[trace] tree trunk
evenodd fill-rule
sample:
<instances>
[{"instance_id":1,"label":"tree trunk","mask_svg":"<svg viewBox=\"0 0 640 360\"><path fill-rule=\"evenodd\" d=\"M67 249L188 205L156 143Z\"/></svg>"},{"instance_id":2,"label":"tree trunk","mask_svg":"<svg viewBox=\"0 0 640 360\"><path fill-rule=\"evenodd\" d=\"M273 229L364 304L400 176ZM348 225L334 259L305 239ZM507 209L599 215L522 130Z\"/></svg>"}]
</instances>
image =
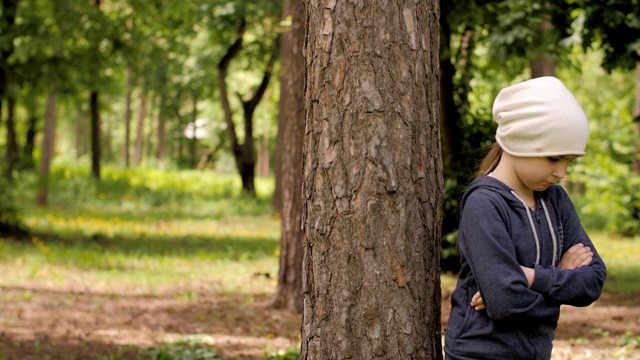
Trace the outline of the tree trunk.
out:
<instances>
[{"instance_id":1,"label":"tree trunk","mask_svg":"<svg viewBox=\"0 0 640 360\"><path fill-rule=\"evenodd\" d=\"M56 85L52 85L47 100L45 119L45 123L44 136L42 146L42 154L40 168L40 184L37 199L37 204L42 207L46 206L48 201L49 174L54 151L55 127L56 105Z\"/></svg>"},{"instance_id":2,"label":"tree trunk","mask_svg":"<svg viewBox=\"0 0 640 360\"><path fill-rule=\"evenodd\" d=\"M253 136L253 115L264 94L269 83L274 64L278 54L277 47L279 43L278 38L274 43L274 51L266 67L261 83L255 91L253 96L249 100L245 100L238 94L243 107L244 131L244 143L239 143L235 129L231 107L228 98L228 90L226 82L227 72L229 64L241 50L246 23L245 19L241 19L239 26L237 38L235 42L228 48L227 52L220 61L218 65L219 74L218 81L221 99L223 107L228 134L237 168L240 174L242 182L243 190L251 195L255 195L255 176L256 158L254 141Z\"/></svg>"},{"instance_id":3,"label":"tree trunk","mask_svg":"<svg viewBox=\"0 0 640 360\"><path fill-rule=\"evenodd\" d=\"M91 137L90 136L89 124L87 124L83 113L82 106L77 106L76 117L76 159L80 159L84 155L89 154L90 141Z\"/></svg>"},{"instance_id":4,"label":"tree trunk","mask_svg":"<svg viewBox=\"0 0 640 360\"><path fill-rule=\"evenodd\" d=\"M546 76L556 76L555 65L553 58L546 53L540 52L534 59L530 61L531 74L531 78L536 78ZM540 24L538 34L540 38L544 38L546 36L544 34L552 30L553 24L548 20L547 20ZM549 4L545 4L546 8L549 9ZM547 13L547 18L551 17Z\"/></svg>"},{"instance_id":5,"label":"tree trunk","mask_svg":"<svg viewBox=\"0 0 640 360\"><path fill-rule=\"evenodd\" d=\"M443 185L438 128L439 109L438 0L415 1L401 0L378 2L344 2L307 0L305 109L306 117L303 170L304 222L304 255L303 313L301 359L441 359L440 307L441 299L439 264Z\"/></svg>"},{"instance_id":6,"label":"tree trunk","mask_svg":"<svg viewBox=\"0 0 640 360\"><path fill-rule=\"evenodd\" d=\"M536 78L546 76L556 76L555 65L554 61L548 54L542 53L530 62L531 72L531 78Z\"/></svg>"},{"instance_id":7,"label":"tree trunk","mask_svg":"<svg viewBox=\"0 0 640 360\"><path fill-rule=\"evenodd\" d=\"M11 179L17 163L19 151L15 126L15 110L16 100L14 95L10 94L7 98L7 130L6 135L5 172L5 176L7 179Z\"/></svg>"},{"instance_id":8,"label":"tree trunk","mask_svg":"<svg viewBox=\"0 0 640 360\"><path fill-rule=\"evenodd\" d=\"M123 164L127 169L130 165L130 157L129 150L130 152L131 132L132 106L133 78L131 69L127 69L127 90L125 100L125 129L124 133L123 156Z\"/></svg>"},{"instance_id":9,"label":"tree trunk","mask_svg":"<svg viewBox=\"0 0 640 360\"><path fill-rule=\"evenodd\" d=\"M156 156L158 160L162 162L164 160L166 152L166 118L165 114L166 110L165 103L166 99L166 95L163 91L160 98L158 109L157 140L157 149Z\"/></svg>"},{"instance_id":10,"label":"tree trunk","mask_svg":"<svg viewBox=\"0 0 640 360\"><path fill-rule=\"evenodd\" d=\"M640 63L636 63L636 90L634 107L633 116L633 124L635 132L634 140L634 154L632 162L632 170L636 175L640 175Z\"/></svg>"},{"instance_id":11,"label":"tree trunk","mask_svg":"<svg viewBox=\"0 0 640 360\"><path fill-rule=\"evenodd\" d=\"M138 115L137 124L135 147L134 162L134 167L139 167L142 160L143 149L144 133L144 121L146 114L146 109L147 95L144 89L141 94L140 101L140 107L138 111Z\"/></svg>"},{"instance_id":12,"label":"tree trunk","mask_svg":"<svg viewBox=\"0 0 640 360\"><path fill-rule=\"evenodd\" d=\"M35 143L37 132L38 118L34 109L37 107L37 101L33 98L36 96L31 95L29 101L28 99L29 108L27 124L27 130L25 136L25 143L23 152L24 156L24 167L29 170L34 169L34 155Z\"/></svg>"},{"instance_id":13,"label":"tree trunk","mask_svg":"<svg viewBox=\"0 0 640 360\"><path fill-rule=\"evenodd\" d=\"M100 179L101 165L100 163L101 159L101 127L99 107L99 99L97 91L92 91L90 97L91 119L91 138L92 160L92 174L95 179Z\"/></svg>"},{"instance_id":14,"label":"tree trunk","mask_svg":"<svg viewBox=\"0 0 640 360\"><path fill-rule=\"evenodd\" d=\"M269 136L264 134L261 138L258 149L257 166L258 171L257 174L260 177L268 177L270 173L270 163L269 140Z\"/></svg>"},{"instance_id":15,"label":"tree trunk","mask_svg":"<svg viewBox=\"0 0 640 360\"><path fill-rule=\"evenodd\" d=\"M190 140L190 145L191 169L196 169L198 162L197 148L198 142L198 136L197 117L198 116L197 109L197 95L194 91L192 94L192 104L191 119L191 123L193 127L193 136Z\"/></svg>"},{"instance_id":16,"label":"tree trunk","mask_svg":"<svg viewBox=\"0 0 640 360\"><path fill-rule=\"evenodd\" d=\"M301 226L302 216L302 152L304 133L304 81L305 67L303 51L304 43L304 10L302 2L298 0L285 0L283 10L283 17L291 16L292 20L291 27L283 35L281 46L281 90L279 109L279 135L278 144L282 147L276 151L280 153L280 160L281 216L281 240L279 260L278 286L270 304L276 308L285 308L298 313L302 312L302 285L303 235Z\"/></svg>"}]
</instances>

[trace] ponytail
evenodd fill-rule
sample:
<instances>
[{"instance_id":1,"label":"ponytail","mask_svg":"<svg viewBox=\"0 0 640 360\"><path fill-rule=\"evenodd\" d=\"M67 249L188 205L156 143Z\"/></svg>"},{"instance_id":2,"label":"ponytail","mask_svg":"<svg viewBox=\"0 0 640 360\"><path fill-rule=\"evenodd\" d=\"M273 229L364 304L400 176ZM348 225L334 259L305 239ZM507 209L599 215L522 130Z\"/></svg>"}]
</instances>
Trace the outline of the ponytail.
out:
<instances>
[{"instance_id":1,"label":"ponytail","mask_svg":"<svg viewBox=\"0 0 640 360\"><path fill-rule=\"evenodd\" d=\"M498 143L494 143L494 144L489 151L485 157L482 161L476 174L476 177L487 175L493 171L497 166L501 158L503 153L502 149Z\"/></svg>"}]
</instances>

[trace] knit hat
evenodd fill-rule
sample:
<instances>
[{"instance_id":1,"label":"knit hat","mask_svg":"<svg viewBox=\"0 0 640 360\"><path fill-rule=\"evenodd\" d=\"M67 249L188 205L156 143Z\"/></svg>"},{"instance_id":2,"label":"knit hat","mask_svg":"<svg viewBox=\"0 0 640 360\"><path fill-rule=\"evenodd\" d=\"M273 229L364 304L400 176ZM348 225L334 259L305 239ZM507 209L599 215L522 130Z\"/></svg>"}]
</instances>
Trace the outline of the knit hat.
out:
<instances>
[{"instance_id":1,"label":"knit hat","mask_svg":"<svg viewBox=\"0 0 640 360\"><path fill-rule=\"evenodd\" d=\"M536 157L570 155L584 155L589 134L588 121L584 112L574 97L561 81L554 77L539 77L516 84L502 89L494 101L493 110L493 117L498 124L496 139L503 150L510 155L521 157Z\"/></svg>"}]
</instances>

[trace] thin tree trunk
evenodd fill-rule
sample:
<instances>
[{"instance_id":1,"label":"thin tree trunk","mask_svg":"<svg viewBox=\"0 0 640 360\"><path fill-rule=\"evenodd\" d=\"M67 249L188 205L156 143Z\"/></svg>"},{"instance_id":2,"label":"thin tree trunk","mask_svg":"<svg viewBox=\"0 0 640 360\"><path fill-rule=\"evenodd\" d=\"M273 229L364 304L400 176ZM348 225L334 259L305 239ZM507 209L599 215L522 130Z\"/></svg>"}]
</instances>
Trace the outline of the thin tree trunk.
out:
<instances>
[{"instance_id":1,"label":"thin tree trunk","mask_svg":"<svg viewBox=\"0 0 640 360\"><path fill-rule=\"evenodd\" d=\"M259 144L257 161L258 175L260 177L265 177L269 176L270 168L270 160L269 143L269 139L268 135L263 135Z\"/></svg>"},{"instance_id":2,"label":"thin tree trunk","mask_svg":"<svg viewBox=\"0 0 640 360\"><path fill-rule=\"evenodd\" d=\"M530 61L531 74L531 78L536 78L546 76L556 76L555 65L553 58L546 53L540 52L535 58ZM548 19L540 24L538 34L539 37L544 38L545 36L544 34L548 32L553 29L553 25ZM546 9L549 9L549 4L545 2ZM547 18L551 17L548 14Z\"/></svg>"},{"instance_id":3,"label":"thin tree trunk","mask_svg":"<svg viewBox=\"0 0 640 360\"><path fill-rule=\"evenodd\" d=\"M15 96L12 94L7 97L7 124L6 143L5 162L6 160L5 169L5 176L7 179L11 179L17 164L19 151L15 126L15 111L16 101Z\"/></svg>"},{"instance_id":4,"label":"thin tree trunk","mask_svg":"<svg viewBox=\"0 0 640 360\"><path fill-rule=\"evenodd\" d=\"M636 90L634 107L633 116L633 124L635 132L634 143L634 154L632 164L632 169L635 174L640 175L640 62L636 64Z\"/></svg>"},{"instance_id":5,"label":"thin tree trunk","mask_svg":"<svg viewBox=\"0 0 640 360\"><path fill-rule=\"evenodd\" d=\"M28 104L29 108L28 114L28 126L27 131L25 137L25 144L23 153L24 155L24 162L25 168L30 169L34 169L34 155L35 143L37 132L38 118L34 109L36 109L38 105L34 95L29 96Z\"/></svg>"},{"instance_id":6,"label":"thin tree trunk","mask_svg":"<svg viewBox=\"0 0 640 360\"><path fill-rule=\"evenodd\" d=\"M302 155L304 132L304 83L305 65L303 52L304 42L304 10L302 2L298 0L286 0L283 7L283 17L292 16L292 21L290 29L282 34L281 53L281 91L279 113L279 135L278 144L281 148L277 150L280 158L279 166L281 195L281 235L279 261L278 286L270 304L276 308L285 308L298 313L302 312L302 286L303 234L301 225L302 221Z\"/></svg>"},{"instance_id":7,"label":"thin tree trunk","mask_svg":"<svg viewBox=\"0 0 640 360\"><path fill-rule=\"evenodd\" d=\"M439 108L438 1L391 0L374 2L318 1L306 0L305 5L307 23L305 100L306 120L303 158L304 294L301 359L442 359L440 311L441 299L439 264L443 185L438 128Z\"/></svg>"},{"instance_id":8,"label":"thin tree trunk","mask_svg":"<svg viewBox=\"0 0 640 360\"><path fill-rule=\"evenodd\" d=\"M40 184L37 199L37 204L42 207L46 206L48 201L49 175L54 152L55 128L56 105L57 101L56 94L56 84L51 85L46 107L44 136L42 146L42 154L40 168Z\"/></svg>"},{"instance_id":9,"label":"thin tree trunk","mask_svg":"<svg viewBox=\"0 0 640 360\"><path fill-rule=\"evenodd\" d=\"M197 96L195 92L193 92L192 97L192 110L191 115L192 117L191 122L193 126L193 136L190 140L191 169L196 169L198 161L197 149L198 139L197 134L198 136L197 117L198 113L197 112Z\"/></svg>"},{"instance_id":10,"label":"thin tree trunk","mask_svg":"<svg viewBox=\"0 0 640 360\"><path fill-rule=\"evenodd\" d=\"M95 179L100 180L101 174L101 128L100 111L99 94L97 90L92 90L91 95L91 130L92 162L92 174ZM95 6L100 12L101 0L95 0L94 3ZM95 74L99 73L99 68L95 68Z\"/></svg>"},{"instance_id":11,"label":"thin tree trunk","mask_svg":"<svg viewBox=\"0 0 640 360\"><path fill-rule=\"evenodd\" d=\"M97 91L92 91L90 97L91 119L91 138L92 160L92 174L95 179L99 180L101 175L101 126L99 106L99 96Z\"/></svg>"},{"instance_id":12,"label":"thin tree trunk","mask_svg":"<svg viewBox=\"0 0 640 360\"><path fill-rule=\"evenodd\" d=\"M135 146L134 163L135 168L141 165L143 151L144 131L144 121L146 114L147 93L142 90L140 98L140 107L138 111L137 127L136 136Z\"/></svg>"},{"instance_id":13,"label":"thin tree trunk","mask_svg":"<svg viewBox=\"0 0 640 360\"><path fill-rule=\"evenodd\" d=\"M159 161L163 162L165 157L166 151L166 123L165 108L164 104L166 100L166 94L163 92L161 93L158 107L157 130L157 149L156 156Z\"/></svg>"},{"instance_id":14,"label":"thin tree trunk","mask_svg":"<svg viewBox=\"0 0 640 360\"><path fill-rule=\"evenodd\" d=\"M87 135L85 131L84 120L82 115L82 111L80 106L78 106L75 122L76 122L75 131L76 158L76 159L80 159L82 155L86 153L87 149L86 144Z\"/></svg>"},{"instance_id":15,"label":"thin tree trunk","mask_svg":"<svg viewBox=\"0 0 640 360\"><path fill-rule=\"evenodd\" d=\"M131 130L132 108L132 101L133 85L134 83L131 69L127 69L127 90L125 100L125 126L124 137L123 152L122 157L123 164L127 169L130 165L130 154Z\"/></svg>"}]
</instances>

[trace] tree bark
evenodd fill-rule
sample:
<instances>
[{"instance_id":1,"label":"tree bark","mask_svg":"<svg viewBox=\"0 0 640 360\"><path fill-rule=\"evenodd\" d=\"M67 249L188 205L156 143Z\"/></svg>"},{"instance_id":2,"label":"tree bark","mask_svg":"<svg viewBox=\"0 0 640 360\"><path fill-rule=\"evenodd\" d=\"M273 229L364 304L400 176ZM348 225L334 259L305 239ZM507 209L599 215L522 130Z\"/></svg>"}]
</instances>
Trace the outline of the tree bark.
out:
<instances>
[{"instance_id":1,"label":"tree bark","mask_svg":"<svg viewBox=\"0 0 640 360\"><path fill-rule=\"evenodd\" d=\"M280 172L281 236L279 260L278 286L270 304L276 308L285 308L298 313L302 312L302 285L303 235L301 226L302 216L302 153L304 133L304 83L305 65L303 52L304 42L304 10L302 2L298 0L285 0L283 8L283 17L291 16L291 27L282 34L281 51L281 91L279 111L279 136L278 143L281 148L276 151L280 154Z\"/></svg>"},{"instance_id":2,"label":"tree bark","mask_svg":"<svg viewBox=\"0 0 640 360\"><path fill-rule=\"evenodd\" d=\"M91 138L92 160L92 174L95 179L100 179L101 167L101 127L99 105L99 97L97 91L92 91L90 95L91 123Z\"/></svg>"},{"instance_id":3,"label":"tree bark","mask_svg":"<svg viewBox=\"0 0 640 360\"><path fill-rule=\"evenodd\" d=\"M48 95L46 108L44 136L42 146L42 154L40 168L40 184L37 199L38 206L43 207L47 205L48 199L48 193L50 169L54 151L55 129L55 122L57 98L56 93L56 85L52 84Z\"/></svg>"},{"instance_id":4,"label":"tree bark","mask_svg":"<svg viewBox=\"0 0 640 360\"><path fill-rule=\"evenodd\" d=\"M142 91L140 99L140 107L138 110L138 115L136 131L135 151L134 156L134 166L139 167L142 160L143 149L144 133L144 122L146 114L147 95L145 91Z\"/></svg>"},{"instance_id":5,"label":"tree bark","mask_svg":"<svg viewBox=\"0 0 640 360\"><path fill-rule=\"evenodd\" d=\"M307 31L306 35L305 128L303 174L304 275L301 359L441 359L440 307L441 299L439 264L443 185L438 128L439 109L438 0L419 1L349 2L306 0Z\"/></svg>"}]
</instances>

